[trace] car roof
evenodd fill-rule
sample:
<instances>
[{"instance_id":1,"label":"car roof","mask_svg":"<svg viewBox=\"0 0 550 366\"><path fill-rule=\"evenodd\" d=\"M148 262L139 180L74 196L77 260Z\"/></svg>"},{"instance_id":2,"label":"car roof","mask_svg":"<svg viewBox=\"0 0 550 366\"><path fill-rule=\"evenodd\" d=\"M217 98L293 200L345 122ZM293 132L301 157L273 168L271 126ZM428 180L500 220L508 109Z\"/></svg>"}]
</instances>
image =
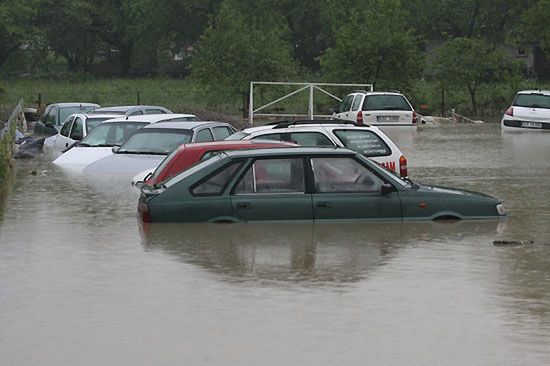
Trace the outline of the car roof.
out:
<instances>
[{"instance_id":1,"label":"car roof","mask_svg":"<svg viewBox=\"0 0 550 366\"><path fill-rule=\"evenodd\" d=\"M342 128L362 129L375 130L380 130L375 126L364 124L358 125L352 121L342 120L312 120L310 121L283 121L276 124L271 124L262 126L250 127L243 130L246 133L252 134L256 132L268 130L290 129L297 130L303 129L304 130L318 128L333 128L337 127Z\"/></svg>"},{"instance_id":2,"label":"car roof","mask_svg":"<svg viewBox=\"0 0 550 366\"><path fill-rule=\"evenodd\" d=\"M121 106L117 106L103 107L97 108L94 112L96 111L101 112L122 112L126 113L127 112L135 109L135 110L151 108L166 110L169 110L164 107L160 106L144 105L125 105Z\"/></svg>"},{"instance_id":3,"label":"car roof","mask_svg":"<svg viewBox=\"0 0 550 366\"><path fill-rule=\"evenodd\" d=\"M164 122L160 122L148 125L143 128L154 128L177 129L189 129L187 130L194 129L199 127L208 126L229 126L229 124L223 122L205 121L193 121L173 122L168 121Z\"/></svg>"},{"instance_id":4,"label":"car roof","mask_svg":"<svg viewBox=\"0 0 550 366\"><path fill-rule=\"evenodd\" d=\"M125 117L121 116L115 117L108 122L118 122L122 121L156 123L161 121L165 121L173 119L184 118L191 118L196 116L190 114L150 114L146 115L130 116ZM175 121L170 123L176 123ZM192 122L190 121L185 123Z\"/></svg>"},{"instance_id":5,"label":"car roof","mask_svg":"<svg viewBox=\"0 0 550 366\"><path fill-rule=\"evenodd\" d=\"M234 158L253 157L279 156L300 155L348 155L353 156L358 155L358 153L350 149L338 147L295 147L290 149L288 148L253 149L241 150L232 150L224 151L227 155Z\"/></svg>"},{"instance_id":6,"label":"car roof","mask_svg":"<svg viewBox=\"0 0 550 366\"><path fill-rule=\"evenodd\" d=\"M397 95L402 96L403 94L398 91L356 91L348 94L364 94L368 96L373 95Z\"/></svg>"},{"instance_id":7,"label":"car roof","mask_svg":"<svg viewBox=\"0 0 550 366\"><path fill-rule=\"evenodd\" d=\"M550 95L550 90L522 90L524 91L519 91L518 94L537 94Z\"/></svg>"},{"instance_id":8,"label":"car roof","mask_svg":"<svg viewBox=\"0 0 550 366\"><path fill-rule=\"evenodd\" d=\"M70 107L89 106L93 107L95 106L99 107L99 105L94 103L76 102L63 102L59 103L52 103L47 106L54 105L62 108L65 107Z\"/></svg>"},{"instance_id":9,"label":"car roof","mask_svg":"<svg viewBox=\"0 0 550 366\"><path fill-rule=\"evenodd\" d=\"M297 144L286 142L280 141L260 140L220 140L216 141L210 141L206 142L192 143L184 144L180 145L179 149L196 149L211 148L215 149L218 148L222 149L228 147L250 147L255 146L260 147L263 145L298 146Z\"/></svg>"}]
</instances>

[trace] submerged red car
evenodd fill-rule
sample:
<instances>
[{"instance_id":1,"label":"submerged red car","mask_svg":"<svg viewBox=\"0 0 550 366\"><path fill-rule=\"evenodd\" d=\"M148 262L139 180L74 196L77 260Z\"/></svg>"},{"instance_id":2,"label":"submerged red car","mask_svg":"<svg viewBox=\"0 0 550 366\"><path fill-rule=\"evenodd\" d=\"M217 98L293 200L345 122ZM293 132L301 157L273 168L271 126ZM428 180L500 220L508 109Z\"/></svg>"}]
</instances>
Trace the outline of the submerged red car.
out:
<instances>
[{"instance_id":1,"label":"submerged red car","mask_svg":"<svg viewBox=\"0 0 550 366\"><path fill-rule=\"evenodd\" d=\"M158 184L176 175L194 165L198 162L207 159L220 151L231 150L256 149L291 147L297 147L298 145L293 143L285 142L254 140L238 140L234 141L217 141L198 143L183 144L169 154L158 166L154 171L144 171L135 176L132 181L132 185L140 186L144 184L151 186Z\"/></svg>"}]
</instances>

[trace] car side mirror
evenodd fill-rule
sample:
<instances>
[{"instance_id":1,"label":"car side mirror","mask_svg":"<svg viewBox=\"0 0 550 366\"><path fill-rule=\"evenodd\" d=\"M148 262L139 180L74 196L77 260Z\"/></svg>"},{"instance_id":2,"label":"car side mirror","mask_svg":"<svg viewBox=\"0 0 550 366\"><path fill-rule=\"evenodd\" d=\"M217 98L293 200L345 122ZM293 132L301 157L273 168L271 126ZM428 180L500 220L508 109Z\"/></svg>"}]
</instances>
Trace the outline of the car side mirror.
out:
<instances>
[{"instance_id":1,"label":"car side mirror","mask_svg":"<svg viewBox=\"0 0 550 366\"><path fill-rule=\"evenodd\" d=\"M331 114L335 113L336 109L335 107L332 107L328 109L329 113Z\"/></svg>"},{"instance_id":2,"label":"car side mirror","mask_svg":"<svg viewBox=\"0 0 550 366\"><path fill-rule=\"evenodd\" d=\"M391 193L396 191L396 188L392 185L389 183L384 183L381 188L381 194L384 196L388 195Z\"/></svg>"},{"instance_id":3,"label":"car side mirror","mask_svg":"<svg viewBox=\"0 0 550 366\"><path fill-rule=\"evenodd\" d=\"M54 128L54 125L50 122L46 122L45 125L46 127L50 128Z\"/></svg>"},{"instance_id":4,"label":"car side mirror","mask_svg":"<svg viewBox=\"0 0 550 366\"><path fill-rule=\"evenodd\" d=\"M120 146L113 146L112 149L111 149L114 154L116 154L120 148Z\"/></svg>"},{"instance_id":5,"label":"car side mirror","mask_svg":"<svg viewBox=\"0 0 550 366\"><path fill-rule=\"evenodd\" d=\"M83 136L81 135L73 135L72 139L75 140L82 140L83 138Z\"/></svg>"}]
</instances>

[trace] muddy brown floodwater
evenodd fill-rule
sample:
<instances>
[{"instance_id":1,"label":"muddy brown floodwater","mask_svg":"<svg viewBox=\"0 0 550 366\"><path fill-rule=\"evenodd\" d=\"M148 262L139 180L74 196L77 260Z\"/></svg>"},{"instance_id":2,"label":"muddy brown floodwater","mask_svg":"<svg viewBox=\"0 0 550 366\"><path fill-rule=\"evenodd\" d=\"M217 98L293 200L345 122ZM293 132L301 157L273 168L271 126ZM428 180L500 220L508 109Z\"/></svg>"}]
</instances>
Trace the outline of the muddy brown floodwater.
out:
<instances>
[{"instance_id":1,"label":"muddy brown floodwater","mask_svg":"<svg viewBox=\"0 0 550 366\"><path fill-rule=\"evenodd\" d=\"M417 131L393 130L389 133L408 156L410 176L419 182L459 187L489 193L503 200L510 214L509 220L447 223L387 223L251 225L187 225L159 224L140 229L135 218L137 193L125 182L94 182L58 170L46 156L19 162L15 183L4 197L0 211L0 365L8 365L410 365L550 365L550 133L501 134L498 124L474 125L420 126ZM497 240L521 242L513 246L494 246Z\"/></svg>"}]
</instances>

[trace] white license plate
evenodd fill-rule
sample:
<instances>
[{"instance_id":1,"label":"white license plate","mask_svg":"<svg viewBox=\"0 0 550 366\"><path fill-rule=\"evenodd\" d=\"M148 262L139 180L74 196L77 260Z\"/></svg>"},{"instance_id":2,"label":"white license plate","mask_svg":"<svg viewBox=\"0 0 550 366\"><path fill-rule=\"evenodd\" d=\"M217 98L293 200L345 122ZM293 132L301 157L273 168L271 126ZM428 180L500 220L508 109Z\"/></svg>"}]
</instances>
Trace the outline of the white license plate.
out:
<instances>
[{"instance_id":1,"label":"white license plate","mask_svg":"<svg viewBox=\"0 0 550 366\"><path fill-rule=\"evenodd\" d=\"M377 116L377 122L397 122L399 121L399 117L397 116Z\"/></svg>"},{"instance_id":2,"label":"white license plate","mask_svg":"<svg viewBox=\"0 0 550 366\"><path fill-rule=\"evenodd\" d=\"M535 128L542 128L542 123L536 122L522 122L521 125L522 127Z\"/></svg>"}]
</instances>

